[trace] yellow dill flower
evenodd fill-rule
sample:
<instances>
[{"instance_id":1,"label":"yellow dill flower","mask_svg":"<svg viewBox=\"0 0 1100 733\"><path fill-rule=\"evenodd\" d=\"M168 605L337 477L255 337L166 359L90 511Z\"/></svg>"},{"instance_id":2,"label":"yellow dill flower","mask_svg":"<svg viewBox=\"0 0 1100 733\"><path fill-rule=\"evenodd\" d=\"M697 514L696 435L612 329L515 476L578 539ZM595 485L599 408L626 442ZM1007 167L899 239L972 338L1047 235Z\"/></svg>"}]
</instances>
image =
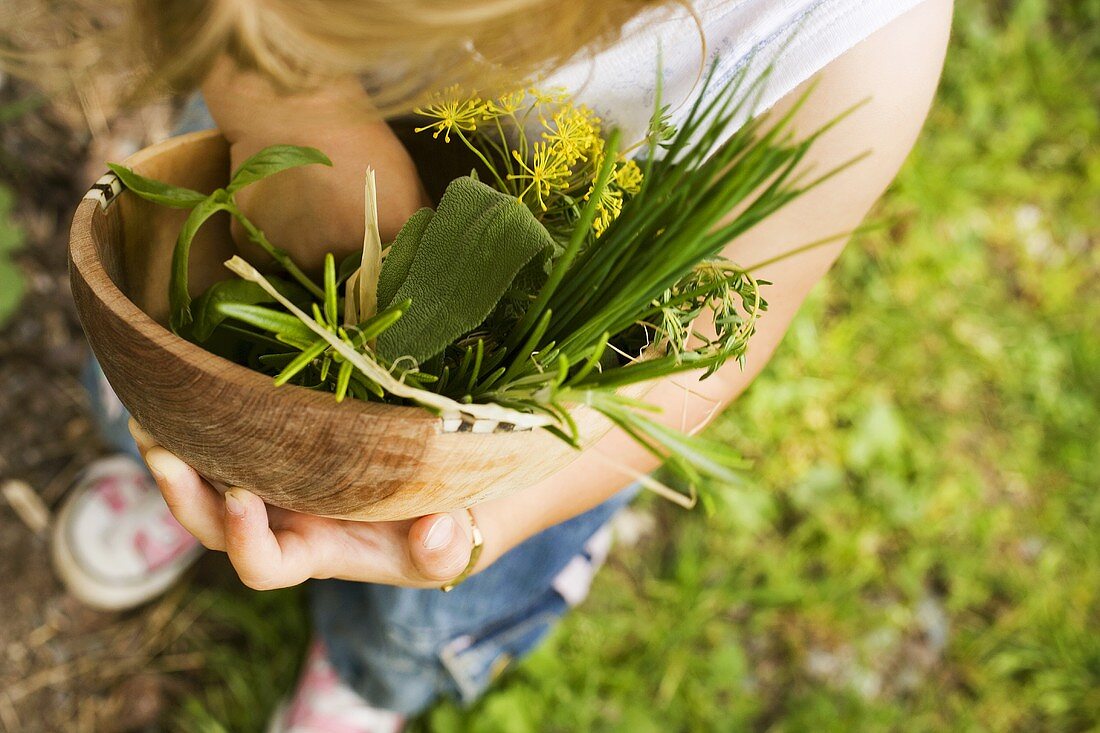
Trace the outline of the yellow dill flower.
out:
<instances>
[{"instance_id":1,"label":"yellow dill flower","mask_svg":"<svg viewBox=\"0 0 1100 733\"><path fill-rule=\"evenodd\" d=\"M529 181L525 189L517 197L523 200L532 190L543 212L548 208L545 200L553 189L561 189L567 184L570 173L568 162L560 150L543 142L534 144L531 163L529 165L517 151L513 150L512 154L521 167L521 172L507 175L508 180Z\"/></svg>"},{"instance_id":2,"label":"yellow dill flower","mask_svg":"<svg viewBox=\"0 0 1100 733\"><path fill-rule=\"evenodd\" d=\"M602 235L607 228L620 214L623 206L623 192L610 186L605 186L597 202L597 206L592 226L597 236ZM585 200L589 199L593 191L591 187L585 196Z\"/></svg>"},{"instance_id":3,"label":"yellow dill flower","mask_svg":"<svg viewBox=\"0 0 1100 733\"><path fill-rule=\"evenodd\" d=\"M563 87L555 87L548 89L542 89L535 87L531 87L526 90L528 95L532 98L532 106L536 106L556 104L566 101L569 95Z\"/></svg>"},{"instance_id":4,"label":"yellow dill flower","mask_svg":"<svg viewBox=\"0 0 1100 733\"><path fill-rule=\"evenodd\" d=\"M617 166L613 178L615 185L628 194L636 194L640 189L643 178L643 173L635 161L631 160L627 160Z\"/></svg>"},{"instance_id":5,"label":"yellow dill flower","mask_svg":"<svg viewBox=\"0 0 1100 733\"><path fill-rule=\"evenodd\" d=\"M605 150L604 152L605 143L604 139L597 134L591 141L586 154L587 158L591 161L592 177L595 177L602 165L605 157Z\"/></svg>"},{"instance_id":6,"label":"yellow dill flower","mask_svg":"<svg viewBox=\"0 0 1100 733\"><path fill-rule=\"evenodd\" d=\"M530 103L528 109L524 116L525 118L533 112L542 125L549 126L547 115L562 105L569 105L569 95L563 87L557 87L546 89L542 89L535 87L531 87L526 90Z\"/></svg>"},{"instance_id":7,"label":"yellow dill flower","mask_svg":"<svg viewBox=\"0 0 1100 733\"><path fill-rule=\"evenodd\" d=\"M440 95L436 101L424 108L416 108L415 113L437 121L425 126L415 128L415 132L434 130L433 137L438 138L439 134L444 134L445 142L449 143L451 131L476 131L477 122L483 118L486 105L476 96L463 99L458 97L458 87L452 87Z\"/></svg>"},{"instance_id":8,"label":"yellow dill flower","mask_svg":"<svg viewBox=\"0 0 1100 733\"><path fill-rule=\"evenodd\" d=\"M524 101L527 97L527 92L521 89L501 96L495 99L485 101L484 110L485 119L493 119L498 117L511 115L523 106Z\"/></svg>"},{"instance_id":9,"label":"yellow dill flower","mask_svg":"<svg viewBox=\"0 0 1100 733\"><path fill-rule=\"evenodd\" d=\"M560 149L571 165L579 160L588 160L588 155L599 139L598 120L584 107L579 108L567 105L553 115L552 124L544 123L545 129L542 134L543 139Z\"/></svg>"}]
</instances>

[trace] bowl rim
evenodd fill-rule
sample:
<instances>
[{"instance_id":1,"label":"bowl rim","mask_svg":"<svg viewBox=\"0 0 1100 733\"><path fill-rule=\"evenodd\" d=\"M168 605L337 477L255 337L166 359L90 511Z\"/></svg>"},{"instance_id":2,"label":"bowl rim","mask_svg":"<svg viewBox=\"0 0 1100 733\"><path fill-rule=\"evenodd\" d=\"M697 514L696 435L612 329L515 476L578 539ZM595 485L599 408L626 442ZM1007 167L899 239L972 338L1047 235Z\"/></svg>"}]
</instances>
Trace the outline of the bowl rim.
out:
<instances>
[{"instance_id":1,"label":"bowl rim","mask_svg":"<svg viewBox=\"0 0 1100 733\"><path fill-rule=\"evenodd\" d=\"M69 254L72 267L86 283L93 297L116 317L128 324L151 342L200 371L208 378L222 380L242 389L263 390L285 395L288 387L302 398L314 400L320 408L353 410L367 417L433 422L439 432L473 433L521 431L510 424L464 416L460 419L444 419L419 406L385 404L353 399L337 404L330 394L292 384L276 386L270 377L212 353L174 333L151 317L127 296L108 274L96 250L92 234L92 220L97 214L104 215L126 188L116 174L109 172L96 181L83 197L75 212L69 238ZM122 164L130 167L172 148L221 135L217 130L206 130L173 137L147 147L127 157Z\"/></svg>"}]
</instances>

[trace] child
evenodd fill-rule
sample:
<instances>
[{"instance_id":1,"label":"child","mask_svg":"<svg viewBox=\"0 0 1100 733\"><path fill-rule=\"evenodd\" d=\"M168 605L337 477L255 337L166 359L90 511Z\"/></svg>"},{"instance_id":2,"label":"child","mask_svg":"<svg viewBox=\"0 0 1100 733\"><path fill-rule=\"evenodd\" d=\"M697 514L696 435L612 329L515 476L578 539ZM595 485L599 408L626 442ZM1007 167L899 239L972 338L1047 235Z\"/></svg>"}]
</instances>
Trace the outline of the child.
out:
<instances>
[{"instance_id":1,"label":"child","mask_svg":"<svg viewBox=\"0 0 1100 733\"><path fill-rule=\"evenodd\" d=\"M917 136L933 94L948 35L951 0L700 0L691 6L624 0L471 0L461 3L395 3L376 0L166 0L150 4L144 32L160 77L177 84L201 80L204 101L188 110L192 126L216 125L230 141L235 162L275 142L313 145L329 154L336 166L298 168L247 189L247 214L300 262L314 268L325 251L354 252L362 238L361 174L368 165L378 172L383 237L392 237L408 215L427 201L409 156L379 115L406 111L430 92L456 82L466 89L508 88L541 74L541 86L563 86L629 137L638 136L651 114L659 52L674 122L697 95L700 71L717 55L720 79L747 62L755 75L772 64L758 109L787 110L815 76L817 89L794 117L795 128L806 134L862 99L870 101L816 144L806 164L825 170L869 149L873 154L730 244L725 254L742 265L767 260L803 243L855 228L893 177ZM271 725L274 731L393 731L444 693L473 701L506 661L522 658L568 608L581 600L608 547L606 523L631 495L623 475L587 453L557 474L522 492L459 512L400 522L353 523L280 511L240 488L222 495L133 424L133 438L156 483L133 460L118 456L91 466L63 509L55 543L58 568L75 593L94 604L121 609L145 601L171 584L204 546L227 552L243 582L260 590L312 581L316 637L295 696ZM802 300L840 252L839 244L807 251L764 268L770 310L758 327L745 371L730 366L705 382L677 379L693 391L685 405L683 388L669 380L648 395L677 426L698 427L742 391L769 358ZM136 445L120 437L126 416L101 376L89 376L98 411L123 450ZM653 460L624 436L612 433L594 449L641 472L654 468ZM433 589L465 578L452 594ZM481 554L473 553L476 535L485 539Z\"/></svg>"}]
</instances>

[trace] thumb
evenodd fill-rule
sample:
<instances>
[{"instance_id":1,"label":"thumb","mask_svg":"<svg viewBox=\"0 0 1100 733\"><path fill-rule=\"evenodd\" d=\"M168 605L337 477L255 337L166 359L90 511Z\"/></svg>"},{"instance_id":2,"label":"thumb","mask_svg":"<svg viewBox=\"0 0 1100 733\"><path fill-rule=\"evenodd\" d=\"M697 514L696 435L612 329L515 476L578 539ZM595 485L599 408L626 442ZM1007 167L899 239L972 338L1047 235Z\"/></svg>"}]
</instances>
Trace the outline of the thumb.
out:
<instances>
[{"instance_id":1,"label":"thumb","mask_svg":"<svg viewBox=\"0 0 1100 733\"><path fill-rule=\"evenodd\" d=\"M465 570L470 560L473 547L468 521L464 510L459 512L428 515L415 521L409 531L410 554L413 564L427 581L447 581L456 577Z\"/></svg>"}]
</instances>

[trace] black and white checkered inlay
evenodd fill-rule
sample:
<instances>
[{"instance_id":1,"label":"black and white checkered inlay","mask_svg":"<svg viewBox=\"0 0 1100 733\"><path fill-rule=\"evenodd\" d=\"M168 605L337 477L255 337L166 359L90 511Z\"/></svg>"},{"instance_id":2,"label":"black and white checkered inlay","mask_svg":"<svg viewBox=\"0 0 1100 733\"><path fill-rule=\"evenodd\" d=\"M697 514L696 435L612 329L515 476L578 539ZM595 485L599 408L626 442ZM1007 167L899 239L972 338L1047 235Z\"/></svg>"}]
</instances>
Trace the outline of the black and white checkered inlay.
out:
<instances>
[{"instance_id":1,"label":"black and white checkered inlay","mask_svg":"<svg viewBox=\"0 0 1100 733\"><path fill-rule=\"evenodd\" d=\"M99 201L101 209L105 211L123 189L123 185L120 179L113 173L107 173L100 178L89 190L83 198L86 199L93 199Z\"/></svg>"}]
</instances>

